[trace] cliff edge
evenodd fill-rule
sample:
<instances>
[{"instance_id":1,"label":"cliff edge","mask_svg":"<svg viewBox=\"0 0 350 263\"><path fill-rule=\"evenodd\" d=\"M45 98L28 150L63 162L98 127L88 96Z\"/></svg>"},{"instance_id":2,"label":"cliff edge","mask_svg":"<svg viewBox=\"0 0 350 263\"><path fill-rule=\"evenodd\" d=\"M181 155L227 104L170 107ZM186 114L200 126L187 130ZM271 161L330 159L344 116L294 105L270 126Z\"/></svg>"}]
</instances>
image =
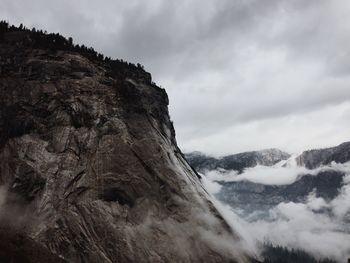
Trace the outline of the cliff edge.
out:
<instances>
[{"instance_id":1,"label":"cliff edge","mask_svg":"<svg viewBox=\"0 0 350 263\"><path fill-rule=\"evenodd\" d=\"M198 177L187 163L176 144L174 129L168 113L168 98L166 92L152 82L150 74L144 71L142 67L108 59L95 58L72 44L70 40L64 40L39 32L13 28L5 30L2 25L0 39L0 249L0 259L4 262L210 262L244 262L248 259L240 251L238 237L213 206Z\"/></svg>"}]
</instances>

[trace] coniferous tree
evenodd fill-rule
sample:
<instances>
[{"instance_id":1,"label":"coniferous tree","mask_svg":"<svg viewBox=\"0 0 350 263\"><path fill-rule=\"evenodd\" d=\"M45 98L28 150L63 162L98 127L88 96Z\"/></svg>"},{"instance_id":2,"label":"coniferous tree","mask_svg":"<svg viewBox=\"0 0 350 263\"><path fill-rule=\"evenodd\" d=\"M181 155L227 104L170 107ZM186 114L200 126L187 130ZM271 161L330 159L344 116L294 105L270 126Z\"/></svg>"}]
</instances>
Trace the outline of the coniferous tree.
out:
<instances>
[{"instance_id":1,"label":"coniferous tree","mask_svg":"<svg viewBox=\"0 0 350 263\"><path fill-rule=\"evenodd\" d=\"M30 44L33 48L44 49L48 49L54 52L61 50L73 52L77 52L90 60L100 63L104 63L111 71L111 72L107 74L118 75L124 75L130 73L130 68L135 69L139 72L144 72L144 66L139 63L135 64L126 62L122 59L116 59L114 60L110 57L105 57L101 54L97 52L91 47L89 48L84 45L74 45L73 40L70 36L68 39L57 33L47 33L47 31L39 30L34 28L28 29L22 24L18 27L11 25L6 21L2 20L4 21L0 21L0 38L3 38L7 32L14 32L19 31L29 33L29 38L25 38L23 41L30 39ZM156 84L152 82L152 84Z\"/></svg>"}]
</instances>

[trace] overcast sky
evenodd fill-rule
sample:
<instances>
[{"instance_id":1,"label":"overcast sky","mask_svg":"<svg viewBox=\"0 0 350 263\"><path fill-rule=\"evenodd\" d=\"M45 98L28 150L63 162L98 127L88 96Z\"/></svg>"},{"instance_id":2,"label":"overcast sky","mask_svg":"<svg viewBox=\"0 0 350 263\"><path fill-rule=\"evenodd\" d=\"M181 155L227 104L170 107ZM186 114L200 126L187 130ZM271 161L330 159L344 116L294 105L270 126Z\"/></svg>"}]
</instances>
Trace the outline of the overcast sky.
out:
<instances>
[{"instance_id":1,"label":"overcast sky","mask_svg":"<svg viewBox=\"0 0 350 263\"><path fill-rule=\"evenodd\" d=\"M5 19L14 24L22 23L29 27L35 27L73 37L76 43L84 43L109 56L143 64L152 75L155 82L167 90L170 100L170 113L175 125L178 143L185 152L197 150L216 155L273 147L292 152L298 152L304 149L336 145L350 138L350 1L346 0L189 0L166 1L162 0L103 0L99 1L67 0L54 1L42 0L0 0L0 19Z\"/></svg>"}]
</instances>

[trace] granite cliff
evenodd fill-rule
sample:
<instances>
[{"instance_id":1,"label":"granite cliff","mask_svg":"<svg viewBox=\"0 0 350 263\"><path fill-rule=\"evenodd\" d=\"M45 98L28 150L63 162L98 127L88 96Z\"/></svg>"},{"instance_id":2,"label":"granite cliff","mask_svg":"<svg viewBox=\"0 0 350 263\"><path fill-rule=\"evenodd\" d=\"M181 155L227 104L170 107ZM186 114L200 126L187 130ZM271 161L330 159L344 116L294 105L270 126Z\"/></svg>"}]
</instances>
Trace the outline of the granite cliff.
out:
<instances>
[{"instance_id":1,"label":"granite cliff","mask_svg":"<svg viewBox=\"0 0 350 263\"><path fill-rule=\"evenodd\" d=\"M168 113L168 98L166 92L152 82L151 75L138 66L119 61L112 61L95 54L90 49L78 48L60 36L8 26L3 23L0 29L0 254L0 262L247 262L246 258L239 248L239 238L214 207L198 176L190 167L177 146L174 129Z\"/></svg>"}]
</instances>

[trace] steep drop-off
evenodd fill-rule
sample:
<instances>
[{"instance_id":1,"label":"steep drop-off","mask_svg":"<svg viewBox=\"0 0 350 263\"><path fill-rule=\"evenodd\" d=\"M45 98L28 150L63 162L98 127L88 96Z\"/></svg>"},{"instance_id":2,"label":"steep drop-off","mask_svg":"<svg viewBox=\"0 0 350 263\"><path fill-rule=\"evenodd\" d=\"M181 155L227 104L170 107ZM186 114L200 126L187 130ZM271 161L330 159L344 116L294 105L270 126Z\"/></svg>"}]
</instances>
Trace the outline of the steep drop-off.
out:
<instances>
[{"instance_id":1,"label":"steep drop-off","mask_svg":"<svg viewBox=\"0 0 350 263\"><path fill-rule=\"evenodd\" d=\"M197 175L187 163L176 144L173 126L168 113L168 98L164 90L152 83L150 74L141 68L122 63L113 67L109 61L91 59L78 52L56 48L54 41L51 46L37 41L32 32L12 30L1 33L0 46L0 258L4 262L246 262L246 257L240 252L238 237L213 206Z\"/></svg>"}]
</instances>

